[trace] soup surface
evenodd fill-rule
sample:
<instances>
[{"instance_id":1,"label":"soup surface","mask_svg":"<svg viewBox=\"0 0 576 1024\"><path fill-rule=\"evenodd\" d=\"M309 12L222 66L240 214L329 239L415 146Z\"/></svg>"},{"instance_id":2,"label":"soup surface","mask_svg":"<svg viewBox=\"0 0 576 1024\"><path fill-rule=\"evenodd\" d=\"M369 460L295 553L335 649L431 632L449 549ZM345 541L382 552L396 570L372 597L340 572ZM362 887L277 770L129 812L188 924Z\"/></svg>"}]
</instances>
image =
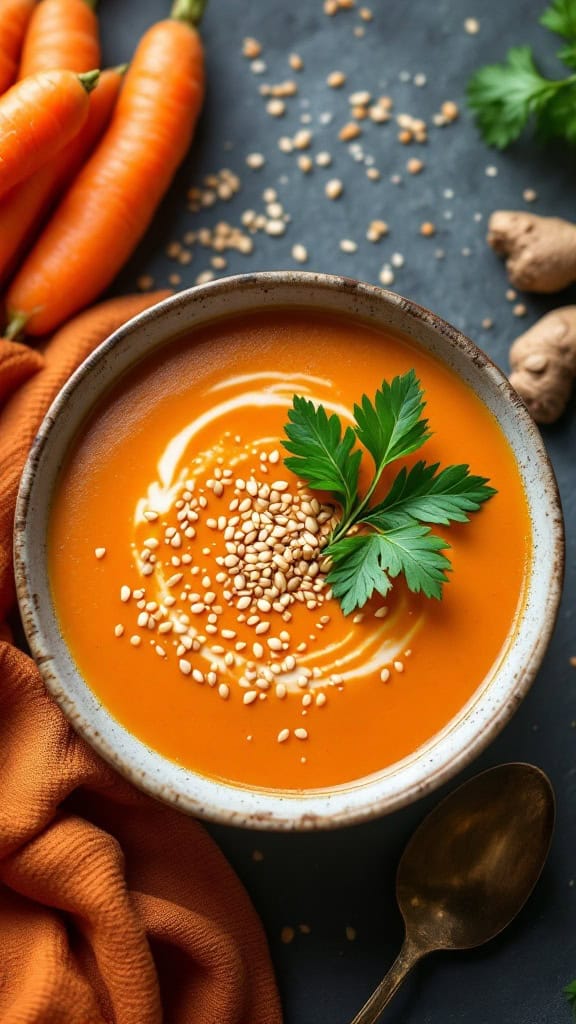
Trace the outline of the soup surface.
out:
<instances>
[{"instance_id":1,"label":"soup surface","mask_svg":"<svg viewBox=\"0 0 576 1024\"><path fill-rule=\"evenodd\" d=\"M177 340L130 372L90 418L61 474L53 504L49 537L49 562L54 601L64 637L85 680L116 719L147 744L179 764L209 776L252 787L299 790L341 784L374 772L414 752L457 714L502 657L522 601L531 532L526 501L512 455L498 425L466 385L412 342L345 319L301 312L274 311L221 321ZM450 542L452 571L441 602L412 594L399 579L386 599L377 596L359 613L345 617L326 584L321 550L338 510L325 495L312 495L283 464L283 429L294 392L313 399L346 420L364 391L372 398L380 383L413 368L424 389L432 438L406 462L470 463L472 473L488 476L499 493L465 524L434 528ZM388 486L399 465L394 463L382 483ZM365 453L363 473L370 473L371 458Z\"/></svg>"}]
</instances>

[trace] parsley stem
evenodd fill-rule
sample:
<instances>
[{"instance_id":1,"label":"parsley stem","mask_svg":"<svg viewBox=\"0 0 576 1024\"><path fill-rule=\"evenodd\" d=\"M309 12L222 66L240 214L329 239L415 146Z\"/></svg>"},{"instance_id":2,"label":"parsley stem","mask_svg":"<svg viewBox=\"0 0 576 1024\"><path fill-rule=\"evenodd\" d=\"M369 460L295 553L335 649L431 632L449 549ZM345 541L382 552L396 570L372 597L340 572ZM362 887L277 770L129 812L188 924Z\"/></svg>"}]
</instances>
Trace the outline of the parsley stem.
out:
<instances>
[{"instance_id":1,"label":"parsley stem","mask_svg":"<svg viewBox=\"0 0 576 1024\"><path fill-rule=\"evenodd\" d=\"M331 539L331 543L339 539L343 536L350 530L352 526L361 521L363 513L366 509L381 477L385 464L384 464L377 469L374 479L364 497L360 503L354 507L348 515L344 514L340 523L335 530Z\"/></svg>"}]
</instances>

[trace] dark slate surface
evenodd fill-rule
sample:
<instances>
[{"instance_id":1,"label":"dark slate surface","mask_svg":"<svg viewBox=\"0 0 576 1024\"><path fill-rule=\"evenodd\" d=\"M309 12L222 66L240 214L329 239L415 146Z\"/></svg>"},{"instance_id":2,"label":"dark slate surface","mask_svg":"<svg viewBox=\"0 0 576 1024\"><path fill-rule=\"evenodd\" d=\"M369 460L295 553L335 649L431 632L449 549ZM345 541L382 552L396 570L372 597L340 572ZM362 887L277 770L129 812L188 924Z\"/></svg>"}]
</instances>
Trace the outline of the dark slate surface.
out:
<instances>
[{"instance_id":1,"label":"dark slate surface","mask_svg":"<svg viewBox=\"0 0 576 1024\"><path fill-rule=\"evenodd\" d=\"M528 141L501 156L484 148L466 114L451 128L431 130L428 146L403 147L397 143L395 125L368 125L361 143L383 173L380 182L372 183L335 135L347 118L348 94L358 88L392 95L397 110L428 118L446 98L462 104L465 82L472 68L500 58L508 45L529 41L538 49L549 72L556 73L555 39L536 24L541 5L533 0L466 2L462 0L366 0L376 15L361 39L352 30L363 24L356 11L325 17L320 0L212 0L203 26L208 53L209 94L194 150L145 241L118 283L118 291L132 286L138 274L151 273L158 284L166 284L169 272L180 269L184 287L209 266L210 253L199 249L189 267L177 268L164 257L166 245L185 231L223 219L237 225L245 208L263 209L262 189L274 186L292 219L283 239L256 236L253 256L231 255L225 273L294 267L291 246L299 241L309 248L309 269L349 274L376 283L381 266L395 252L405 256L393 287L460 326L505 368L509 342L548 308L574 300L574 293L551 298L523 298L529 311L522 321L513 315L504 270L484 242L486 219L494 208L527 208L539 213L573 216L576 159L561 146L540 150ZM576 419L574 408L544 435L560 483L568 529L567 582L556 632L535 686L510 725L465 775L506 760L534 761L550 774L558 797L558 824L548 867L528 906L504 936L479 952L431 957L411 980L384 1017L392 1024L561 1024L571 1019L560 990L576 973L576 728L576 671L568 661L575 654L575 485ZM394 866L411 831L435 800L435 796L387 819L326 835L261 835L216 827L211 830L247 886L268 930L288 1024L346 1024L396 955L403 934L394 899ZM168 4L157 0L101 0L107 62L126 60L139 31L165 13ZM225 165L240 174L243 189L235 199L194 215L186 211L186 189ZM293 156L279 152L277 137L295 133L301 114L311 114L315 150L330 150L334 166L303 177ZM261 82L277 82L294 77L301 88L282 120L268 117L258 90ZM260 39L268 72L256 77L240 51L246 34ZM390 235L378 247L364 240L367 223L378 216L390 224ZM345 182L345 195L335 204L324 198L323 185L330 176ZM283 925L309 924L311 932L284 946L279 937ZM338 93L325 87L326 73L337 68L349 75L346 87ZM246 168L245 155L257 151L266 155L266 166L257 173ZM417 178L404 173L409 156L421 156L427 167ZM302 56L306 69L297 75L289 70L286 55L294 50ZM439 230L432 240L418 236L421 221L434 220ZM471 15L481 21L478 35L466 34L462 22ZM355 239L359 251L350 255L338 250L342 238ZM419 89L403 72L427 75L427 84ZM529 206L522 198L525 188L535 188L539 198ZM495 322L491 331L480 326L487 316ZM347 940L346 927L356 929L356 941ZM326 113L334 114L331 125L318 121ZM434 258L437 247L445 251L445 259ZM256 848L265 859L252 860Z\"/></svg>"}]
</instances>

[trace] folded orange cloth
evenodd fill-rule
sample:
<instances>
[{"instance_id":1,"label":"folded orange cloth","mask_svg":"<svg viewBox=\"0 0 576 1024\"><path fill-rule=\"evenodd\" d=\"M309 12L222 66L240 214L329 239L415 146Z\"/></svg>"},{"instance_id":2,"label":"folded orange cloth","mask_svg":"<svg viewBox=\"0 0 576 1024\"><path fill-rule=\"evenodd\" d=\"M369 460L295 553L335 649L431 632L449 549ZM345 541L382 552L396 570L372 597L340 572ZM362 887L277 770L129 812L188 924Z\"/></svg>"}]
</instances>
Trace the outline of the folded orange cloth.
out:
<instances>
[{"instance_id":1,"label":"folded orange cloth","mask_svg":"<svg viewBox=\"0 0 576 1024\"><path fill-rule=\"evenodd\" d=\"M246 893L215 845L198 823L144 796L117 775L74 732L46 692L34 663L5 639L0 639L0 1022L6 1024L280 1024L281 1014L264 932ZM29 445L52 398L69 374L110 331L161 296L116 299L78 317L46 346L42 359L0 344L0 399L21 382L0 413L0 608L3 615L12 603L11 538L17 485ZM0 626L0 638L9 635L5 626Z\"/></svg>"}]
</instances>

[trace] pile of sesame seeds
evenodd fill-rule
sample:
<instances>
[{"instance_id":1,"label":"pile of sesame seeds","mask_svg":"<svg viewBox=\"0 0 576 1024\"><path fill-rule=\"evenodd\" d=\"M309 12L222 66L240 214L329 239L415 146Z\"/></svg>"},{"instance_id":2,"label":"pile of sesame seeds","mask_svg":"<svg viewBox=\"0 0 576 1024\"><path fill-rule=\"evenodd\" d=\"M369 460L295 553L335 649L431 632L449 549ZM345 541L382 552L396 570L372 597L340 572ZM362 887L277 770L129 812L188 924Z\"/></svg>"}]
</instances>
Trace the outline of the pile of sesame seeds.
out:
<instances>
[{"instance_id":1,"label":"pile of sesame seeds","mask_svg":"<svg viewBox=\"0 0 576 1024\"><path fill-rule=\"evenodd\" d=\"M330 695L345 692L344 677L317 664L318 645L334 614L331 589L325 580L330 561L322 554L338 518L334 506L321 502L301 484L293 488L277 475L280 452L260 450L257 470L243 476L216 463L208 476L191 476L181 484L172 506L165 514L147 506L137 532L136 556L139 578L136 586L127 577L118 590L120 617L113 630L117 639L137 649L147 644L163 662L176 665L180 674L192 683L209 687L222 701L239 700L248 708L266 700L299 701L301 716L328 703ZM281 727L276 736L277 743L308 739L309 729L304 725ZM350 620L358 626L368 614L378 626L388 610L382 605L369 613L359 612ZM301 614L306 620L306 638L297 640L290 631L294 615ZM380 670L381 682L388 682L392 671L403 672L403 662L396 661ZM97 560L105 559L107 549L100 547L93 551Z\"/></svg>"}]
</instances>

